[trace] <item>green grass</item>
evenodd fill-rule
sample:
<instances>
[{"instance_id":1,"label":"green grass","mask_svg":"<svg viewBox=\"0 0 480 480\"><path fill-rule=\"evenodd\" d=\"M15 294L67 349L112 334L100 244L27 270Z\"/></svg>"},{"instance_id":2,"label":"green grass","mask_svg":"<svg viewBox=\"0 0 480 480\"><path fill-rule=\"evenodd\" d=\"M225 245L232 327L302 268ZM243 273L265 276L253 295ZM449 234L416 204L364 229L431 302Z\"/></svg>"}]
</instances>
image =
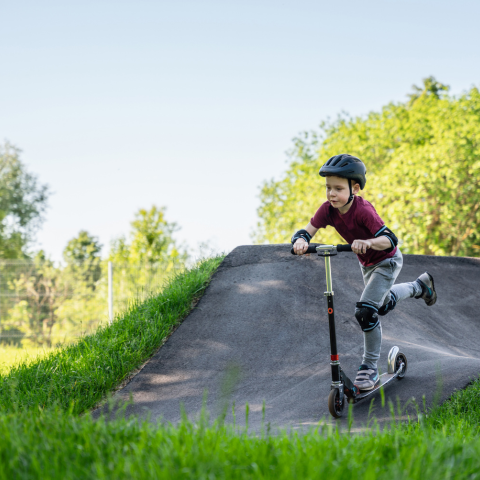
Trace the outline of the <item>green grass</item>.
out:
<instances>
[{"instance_id":1,"label":"green grass","mask_svg":"<svg viewBox=\"0 0 480 480\"><path fill-rule=\"evenodd\" d=\"M94 421L88 416L79 417L60 411L47 410L41 414L31 411L0 416L0 478L103 479L136 479L179 478L210 479L217 478L246 479L253 478L278 480L291 478L308 479L328 478L383 479L480 479L480 441L478 423L471 426L468 418L460 418L460 425L452 421L440 428L428 420L404 426L395 424L387 431L356 435L340 434L330 427L320 428L301 434L296 433L271 435L252 434L218 422L210 425L206 422L193 424L185 420L177 427L148 424L134 419L102 420Z\"/></svg>"},{"instance_id":2,"label":"green grass","mask_svg":"<svg viewBox=\"0 0 480 480\"><path fill-rule=\"evenodd\" d=\"M380 431L374 424L371 431L354 435L341 434L332 427L319 426L304 433L292 432L259 433L242 430L218 420L212 423L204 419L194 424L185 419L177 426L153 424L135 419L93 420L88 414L79 416L98 402L156 350L175 325L183 319L206 287L221 258L209 260L174 278L161 294L131 308L110 327L103 328L78 343L49 354L44 358L16 366L0 379L0 479L20 478L25 479L130 479L185 478L206 479L221 478L244 479L254 478L279 480L288 478L311 479L335 478L376 479L480 479L480 381L474 382L468 389L456 392L448 402L414 421L398 424L393 421L388 429Z\"/></svg>"},{"instance_id":3,"label":"green grass","mask_svg":"<svg viewBox=\"0 0 480 480\"><path fill-rule=\"evenodd\" d=\"M0 376L0 412L9 412L30 409L38 410L55 406L79 414L93 407L156 351L175 326L190 312L194 303L202 294L209 282L212 274L223 258L217 257L203 262L196 267L176 275L166 286L160 295L152 297L143 302L134 304L110 326L99 327L95 334L86 336L76 343L57 350L33 362L25 361L13 366L8 374Z\"/></svg>"},{"instance_id":4,"label":"green grass","mask_svg":"<svg viewBox=\"0 0 480 480\"><path fill-rule=\"evenodd\" d=\"M38 359L50 353L55 350L54 348L36 347L20 348L7 346L5 347L0 347L0 374L8 374L12 367L19 364L29 364Z\"/></svg>"},{"instance_id":5,"label":"green grass","mask_svg":"<svg viewBox=\"0 0 480 480\"><path fill-rule=\"evenodd\" d=\"M461 428L464 424L466 429L473 428L476 434L480 434L480 377L465 389L456 391L447 402L440 406L433 409L428 415L427 420L429 425L438 429L442 429L451 424Z\"/></svg>"}]
</instances>

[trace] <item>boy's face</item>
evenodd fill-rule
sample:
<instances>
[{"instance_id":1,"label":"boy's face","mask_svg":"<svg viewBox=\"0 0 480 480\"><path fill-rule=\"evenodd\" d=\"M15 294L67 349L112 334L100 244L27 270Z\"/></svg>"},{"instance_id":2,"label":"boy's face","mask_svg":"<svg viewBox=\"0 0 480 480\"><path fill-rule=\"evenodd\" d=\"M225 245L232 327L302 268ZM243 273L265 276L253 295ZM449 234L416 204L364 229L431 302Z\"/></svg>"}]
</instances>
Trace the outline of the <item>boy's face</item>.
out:
<instances>
[{"instance_id":1,"label":"boy's face","mask_svg":"<svg viewBox=\"0 0 480 480\"><path fill-rule=\"evenodd\" d=\"M326 191L327 199L334 208L343 207L347 202L349 198L350 192L348 184L349 180L345 178L338 177L330 176L326 178ZM352 185L352 190L354 194L358 193L360 185L357 183L354 185Z\"/></svg>"}]
</instances>

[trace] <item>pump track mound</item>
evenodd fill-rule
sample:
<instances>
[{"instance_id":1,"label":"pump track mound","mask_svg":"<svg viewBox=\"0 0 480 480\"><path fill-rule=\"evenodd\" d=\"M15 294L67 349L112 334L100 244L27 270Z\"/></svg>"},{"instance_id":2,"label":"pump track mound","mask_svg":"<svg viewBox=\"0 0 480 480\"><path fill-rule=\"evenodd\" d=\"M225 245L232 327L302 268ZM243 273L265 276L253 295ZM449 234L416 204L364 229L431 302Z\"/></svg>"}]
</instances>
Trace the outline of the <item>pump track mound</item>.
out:
<instances>
[{"instance_id":1,"label":"pump track mound","mask_svg":"<svg viewBox=\"0 0 480 480\"><path fill-rule=\"evenodd\" d=\"M315 255L295 256L290 254L290 245L237 246L222 262L205 293L195 308L168 340L126 387L116 393L114 400L118 402L133 400L122 413L175 424L182 418L182 408L191 420L199 417L203 403L213 419L227 409L226 421L245 426L245 404L249 404L249 428L259 430L263 424L276 428L304 429L322 422L346 426L347 416L335 421L328 412L327 402L331 381L329 335L326 302L323 294L326 288L324 259ZM381 425L392 418L389 403L393 403L398 420L414 416L416 411L444 401L457 389L463 388L480 374L480 303L477 289L480 284L480 259L472 258L404 255L404 265L396 283L414 280L426 270L433 275L439 300L433 307L427 307L423 300L408 299L398 304L395 310L382 318L383 342L379 369L386 372L388 350L396 344L408 359L408 370L404 380L391 382L385 389L385 407L381 405L380 392L353 406L354 428L362 429L374 419ZM364 288L356 254L343 253L331 258L338 348L342 367L351 378L355 376L363 350L363 336L354 316L354 308ZM111 404L96 411L95 416L102 412L112 415L119 410Z\"/></svg>"}]
</instances>

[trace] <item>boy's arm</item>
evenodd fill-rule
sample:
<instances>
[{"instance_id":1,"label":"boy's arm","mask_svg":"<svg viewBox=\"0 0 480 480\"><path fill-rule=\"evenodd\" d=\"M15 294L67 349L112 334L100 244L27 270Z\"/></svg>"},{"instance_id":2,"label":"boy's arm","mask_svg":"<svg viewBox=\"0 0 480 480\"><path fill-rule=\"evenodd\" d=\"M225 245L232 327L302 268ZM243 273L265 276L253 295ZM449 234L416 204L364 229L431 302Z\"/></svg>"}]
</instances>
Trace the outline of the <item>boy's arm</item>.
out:
<instances>
[{"instance_id":1,"label":"boy's arm","mask_svg":"<svg viewBox=\"0 0 480 480\"><path fill-rule=\"evenodd\" d=\"M384 236L374 238L367 240L355 240L352 244L352 251L357 254L362 254L366 253L367 249L371 248L371 249L379 251L386 250L392 247L391 242L388 237Z\"/></svg>"},{"instance_id":2,"label":"boy's arm","mask_svg":"<svg viewBox=\"0 0 480 480\"><path fill-rule=\"evenodd\" d=\"M309 243L302 237L296 239L293 245L293 248L296 255L302 255L307 251ZM310 222L307 225L304 230L309 233L308 234L312 239L319 229L312 226ZM294 234L294 238L295 236L297 234Z\"/></svg>"},{"instance_id":3,"label":"boy's arm","mask_svg":"<svg viewBox=\"0 0 480 480\"><path fill-rule=\"evenodd\" d=\"M370 232L373 238L366 240L355 240L352 244L352 251L358 254L364 254L369 247L374 250L392 252L396 247L398 243L398 239L394 233L383 222L371 204L367 203L367 208L364 209L360 219L364 225Z\"/></svg>"}]
</instances>

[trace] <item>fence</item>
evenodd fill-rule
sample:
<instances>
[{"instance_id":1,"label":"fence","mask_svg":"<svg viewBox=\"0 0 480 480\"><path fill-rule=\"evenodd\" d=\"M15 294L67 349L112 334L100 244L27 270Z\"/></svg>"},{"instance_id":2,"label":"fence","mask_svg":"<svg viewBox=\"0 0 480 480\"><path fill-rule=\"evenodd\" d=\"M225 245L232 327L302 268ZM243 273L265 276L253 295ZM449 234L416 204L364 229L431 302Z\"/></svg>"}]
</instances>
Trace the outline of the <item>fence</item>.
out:
<instances>
[{"instance_id":1,"label":"fence","mask_svg":"<svg viewBox=\"0 0 480 480\"><path fill-rule=\"evenodd\" d=\"M111 321L133 301L142 300L149 295L160 291L166 280L184 266L170 262L158 264L123 264L99 261L77 264L61 265L48 261L0 261L0 346L6 346L22 348L37 347L50 347L69 342L82 335L94 331L99 325Z\"/></svg>"}]
</instances>

